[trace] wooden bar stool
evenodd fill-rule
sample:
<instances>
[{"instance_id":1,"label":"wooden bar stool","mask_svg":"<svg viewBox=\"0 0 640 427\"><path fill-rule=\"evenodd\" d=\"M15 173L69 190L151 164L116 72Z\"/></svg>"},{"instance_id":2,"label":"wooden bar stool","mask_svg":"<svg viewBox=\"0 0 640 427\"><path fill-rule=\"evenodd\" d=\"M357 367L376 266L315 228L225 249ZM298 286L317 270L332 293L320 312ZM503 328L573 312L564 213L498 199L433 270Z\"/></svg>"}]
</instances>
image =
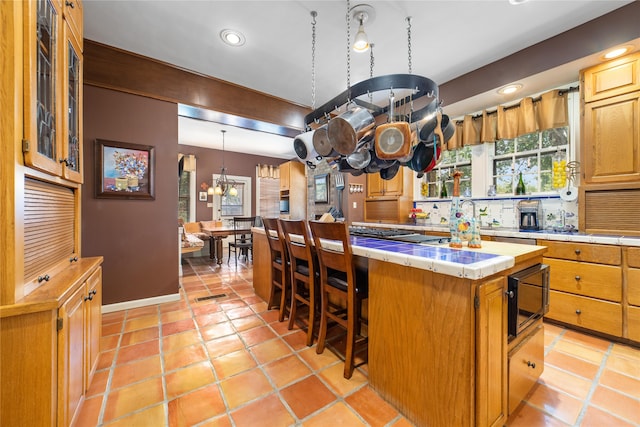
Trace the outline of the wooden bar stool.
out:
<instances>
[{"instance_id":1,"label":"wooden bar stool","mask_svg":"<svg viewBox=\"0 0 640 427\"><path fill-rule=\"evenodd\" d=\"M308 307L307 336L307 345L311 346L313 342L313 334L316 315L316 310L319 278L318 274L317 260L308 228L306 222L302 220L280 220L281 226L289 256L291 276L291 303L288 329L293 329L299 302Z\"/></svg>"},{"instance_id":2,"label":"wooden bar stool","mask_svg":"<svg viewBox=\"0 0 640 427\"><path fill-rule=\"evenodd\" d=\"M267 239L269 244L271 259L271 290L268 305L268 309L279 306L279 321L282 322L285 316L285 310L287 306L287 298L289 294L290 282L290 273L288 256L281 230L278 223L278 219L274 218L264 218L263 221ZM277 305L275 299L279 289L280 293L280 300Z\"/></svg>"},{"instance_id":3,"label":"wooden bar stool","mask_svg":"<svg viewBox=\"0 0 640 427\"><path fill-rule=\"evenodd\" d=\"M356 268L352 253L347 225L339 222L333 223L314 221L309 221L319 263L320 276L321 312L320 328L316 353L323 353L327 333L328 321L331 320L346 329L346 343L344 377L348 379L352 376L354 365L355 348L357 344L366 344L369 339L360 336L362 301L368 297L368 281L367 272ZM346 302L346 308L333 304L330 300L330 295Z\"/></svg>"}]
</instances>

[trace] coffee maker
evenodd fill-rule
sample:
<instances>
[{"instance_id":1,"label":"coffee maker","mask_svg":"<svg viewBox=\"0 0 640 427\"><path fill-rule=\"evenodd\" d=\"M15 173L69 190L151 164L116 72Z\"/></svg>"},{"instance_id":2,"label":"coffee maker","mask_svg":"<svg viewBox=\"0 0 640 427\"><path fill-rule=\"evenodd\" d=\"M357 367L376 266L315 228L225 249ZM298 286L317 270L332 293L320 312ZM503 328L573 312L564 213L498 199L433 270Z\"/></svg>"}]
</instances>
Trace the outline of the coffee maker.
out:
<instances>
[{"instance_id":1,"label":"coffee maker","mask_svg":"<svg viewBox=\"0 0 640 427\"><path fill-rule=\"evenodd\" d=\"M519 230L524 231L535 231L541 229L542 209L541 202L538 200L521 200L518 204Z\"/></svg>"}]
</instances>

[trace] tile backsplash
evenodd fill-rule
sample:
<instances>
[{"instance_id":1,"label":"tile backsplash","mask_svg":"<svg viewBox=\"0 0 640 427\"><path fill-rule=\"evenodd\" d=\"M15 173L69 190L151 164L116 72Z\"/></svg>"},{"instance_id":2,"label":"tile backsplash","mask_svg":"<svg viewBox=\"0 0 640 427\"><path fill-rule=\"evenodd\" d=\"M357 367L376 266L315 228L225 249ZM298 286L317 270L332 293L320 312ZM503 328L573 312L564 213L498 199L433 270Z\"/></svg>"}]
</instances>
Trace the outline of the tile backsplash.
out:
<instances>
[{"instance_id":1,"label":"tile backsplash","mask_svg":"<svg viewBox=\"0 0 640 427\"><path fill-rule=\"evenodd\" d=\"M513 228L518 228L518 202L524 198L471 198L476 206L476 218L480 219L482 228L492 222L494 226ZM578 201L565 202L558 196L542 196L540 197L529 197L525 199L541 201L543 214L541 220L541 227L546 229L566 225L578 228ZM429 214L429 219L426 220L427 224L448 224L451 206L451 199L420 201L414 203L415 207ZM466 203L463 208L469 216L472 212L472 204Z\"/></svg>"}]
</instances>

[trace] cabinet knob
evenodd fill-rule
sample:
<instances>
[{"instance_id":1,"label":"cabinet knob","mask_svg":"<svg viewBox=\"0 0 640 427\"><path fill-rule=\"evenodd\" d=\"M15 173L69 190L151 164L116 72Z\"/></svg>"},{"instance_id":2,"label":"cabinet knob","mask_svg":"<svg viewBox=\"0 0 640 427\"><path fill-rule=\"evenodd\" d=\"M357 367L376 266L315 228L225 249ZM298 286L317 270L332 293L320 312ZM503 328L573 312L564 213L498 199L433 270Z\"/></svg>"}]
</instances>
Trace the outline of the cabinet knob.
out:
<instances>
[{"instance_id":1,"label":"cabinet knob","mask_svg":"<svg viewBox=\"0 0 640 427\"><path fill-rule=\"evenodd\" d=\"M47 283L50 279L50 276L47 274L46 274L42 276L39 276L37 280L38 280L39 283L43 281L47 281Z\"/></svg>"},{"instance_id":2,"label":"cabinet knob","mask_svg":"<svg viewBox=\"0 0 640 427\"><path fill-rule=\"evenodd\" d=\"M511 299L514 298L514 292L512 291L505 291L505 295L509 298Z\"/></svg>"},{"instance_id":3,"label":"cabinet knob","mask_svg":"<svg viewBox=\"0 0 640 427\"><path fill-rule=\"evenodd\" d=\"M95 289L91 291L90 294L92 296L96 295L97 293L97 292Z\"/></svg>"},{"instance_id":4,"label":"cabinet knob","mask_svg":"<svg viewBox=\"0 0 640 427\"><path fill-rule=\"evenodd\" d=\"M69 1L65 1L65 5L73 9L75 6L73 2Z\"/></svg>"},{"instance_id":5,"label":"cabinet knob","mask_svg":"<svg viewBox=\"0 0 640 427\"><path fill-rule=\"evenodd\" d=\"M576 312L576 314L580 315L581 314L581 310L579 309L578 309L574 312Z\"/></svg>"},{"instance_id":6,"label":"cabinet knob","mask_svg":"<svg viewBox=\"0 0 640 427\"><path fill-rule=\"evenodd\" d=\"M527 366L533 368L534 370L536 366L535 362L527 361Z\"/></svg>"},{"instance_id":7,"label":"cabinet knob","mask_svg":"<svg viewBox=\"0 0 640 427\"><path fill-rule=\"evenodd\" d=\"M83 298L84 303L85 302L88 301L92 299L91 296L92 295L89 295Z\"/></svg>"},{"instance_id":8,"label":"cabinet knob","mask_svg":"<svg viewBox=\"0 0 640 427\"><path fill-rule=\"evenodd\" d=\"M575 252L576 255L580 255L581 254L581 250L580 249L576 249Z\"/></svg>"},{"instance_id":9,"label":"cabinet knob","mask_svg":"<svg viewBox=\"0 0 640 427\"><path fill-rule=\"evenodd\" d=\"M76 262L78 261L78 257L76 256L72 257L68 260L72 263L72 262Z\"/></svg>"},{"instance_id":10,"label":"cabinet knob","mask_svg":"<svg viewBox=\"0 0 640 427\"><path fill-rule=\"evenodd\" d=\"M578 275L576 275L575 278L576 281L580 281L581 279L582 278Z\"/></svg>"},{"instance_id":11,"label":"cabinet knob","mask_svg":"<svg viewBox=\"0 0 640 427\"><path fill-rule=\"evenodd\" d=\"M62 164L63 163L68 167L75 168L75 163L71 161L70 161L66 158L62 159L60 159L59 162L60 163Z\"/></svg>"}]
</instances>

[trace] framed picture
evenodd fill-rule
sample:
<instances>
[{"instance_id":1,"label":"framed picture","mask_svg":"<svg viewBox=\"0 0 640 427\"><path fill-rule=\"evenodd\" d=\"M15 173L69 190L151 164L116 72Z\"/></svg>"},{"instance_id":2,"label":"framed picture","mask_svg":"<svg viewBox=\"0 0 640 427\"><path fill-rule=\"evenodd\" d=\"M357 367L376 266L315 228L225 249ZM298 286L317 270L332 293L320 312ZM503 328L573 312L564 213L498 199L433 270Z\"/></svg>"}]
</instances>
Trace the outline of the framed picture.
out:
<instances>
[{"instance_id":1,"label":"framed picture","mask_svg":"<svg viewBox=\"0 0 640 427\"><path fill-rule=\"evenodd\" d=\"M207 200L207 192L205 191L200 191L199 194L199 201L204 202L208 201Z\"/></svg>"},{"instance_id":2,"label":"framed picture","mask_svg":"<svg viewBox=\"0 0 640 427\"><path fill-rule=\"evenodd\" d=\"M315 203L328 203L328 198L329 186L328 181L329 177L328 173L314 176L314 181L315 195L314 199Z\"/></svg>"},{"instance_id":3,"label":"framed picture","mask_svg":"<svg viewBox=\"0 0 640 427\"><path fill-rule=\"evenodd\" d=\"M96 139L95 146L96 198L155 200L154 190L155 148L150 146Z\"/></svg>"}]
</instances>

